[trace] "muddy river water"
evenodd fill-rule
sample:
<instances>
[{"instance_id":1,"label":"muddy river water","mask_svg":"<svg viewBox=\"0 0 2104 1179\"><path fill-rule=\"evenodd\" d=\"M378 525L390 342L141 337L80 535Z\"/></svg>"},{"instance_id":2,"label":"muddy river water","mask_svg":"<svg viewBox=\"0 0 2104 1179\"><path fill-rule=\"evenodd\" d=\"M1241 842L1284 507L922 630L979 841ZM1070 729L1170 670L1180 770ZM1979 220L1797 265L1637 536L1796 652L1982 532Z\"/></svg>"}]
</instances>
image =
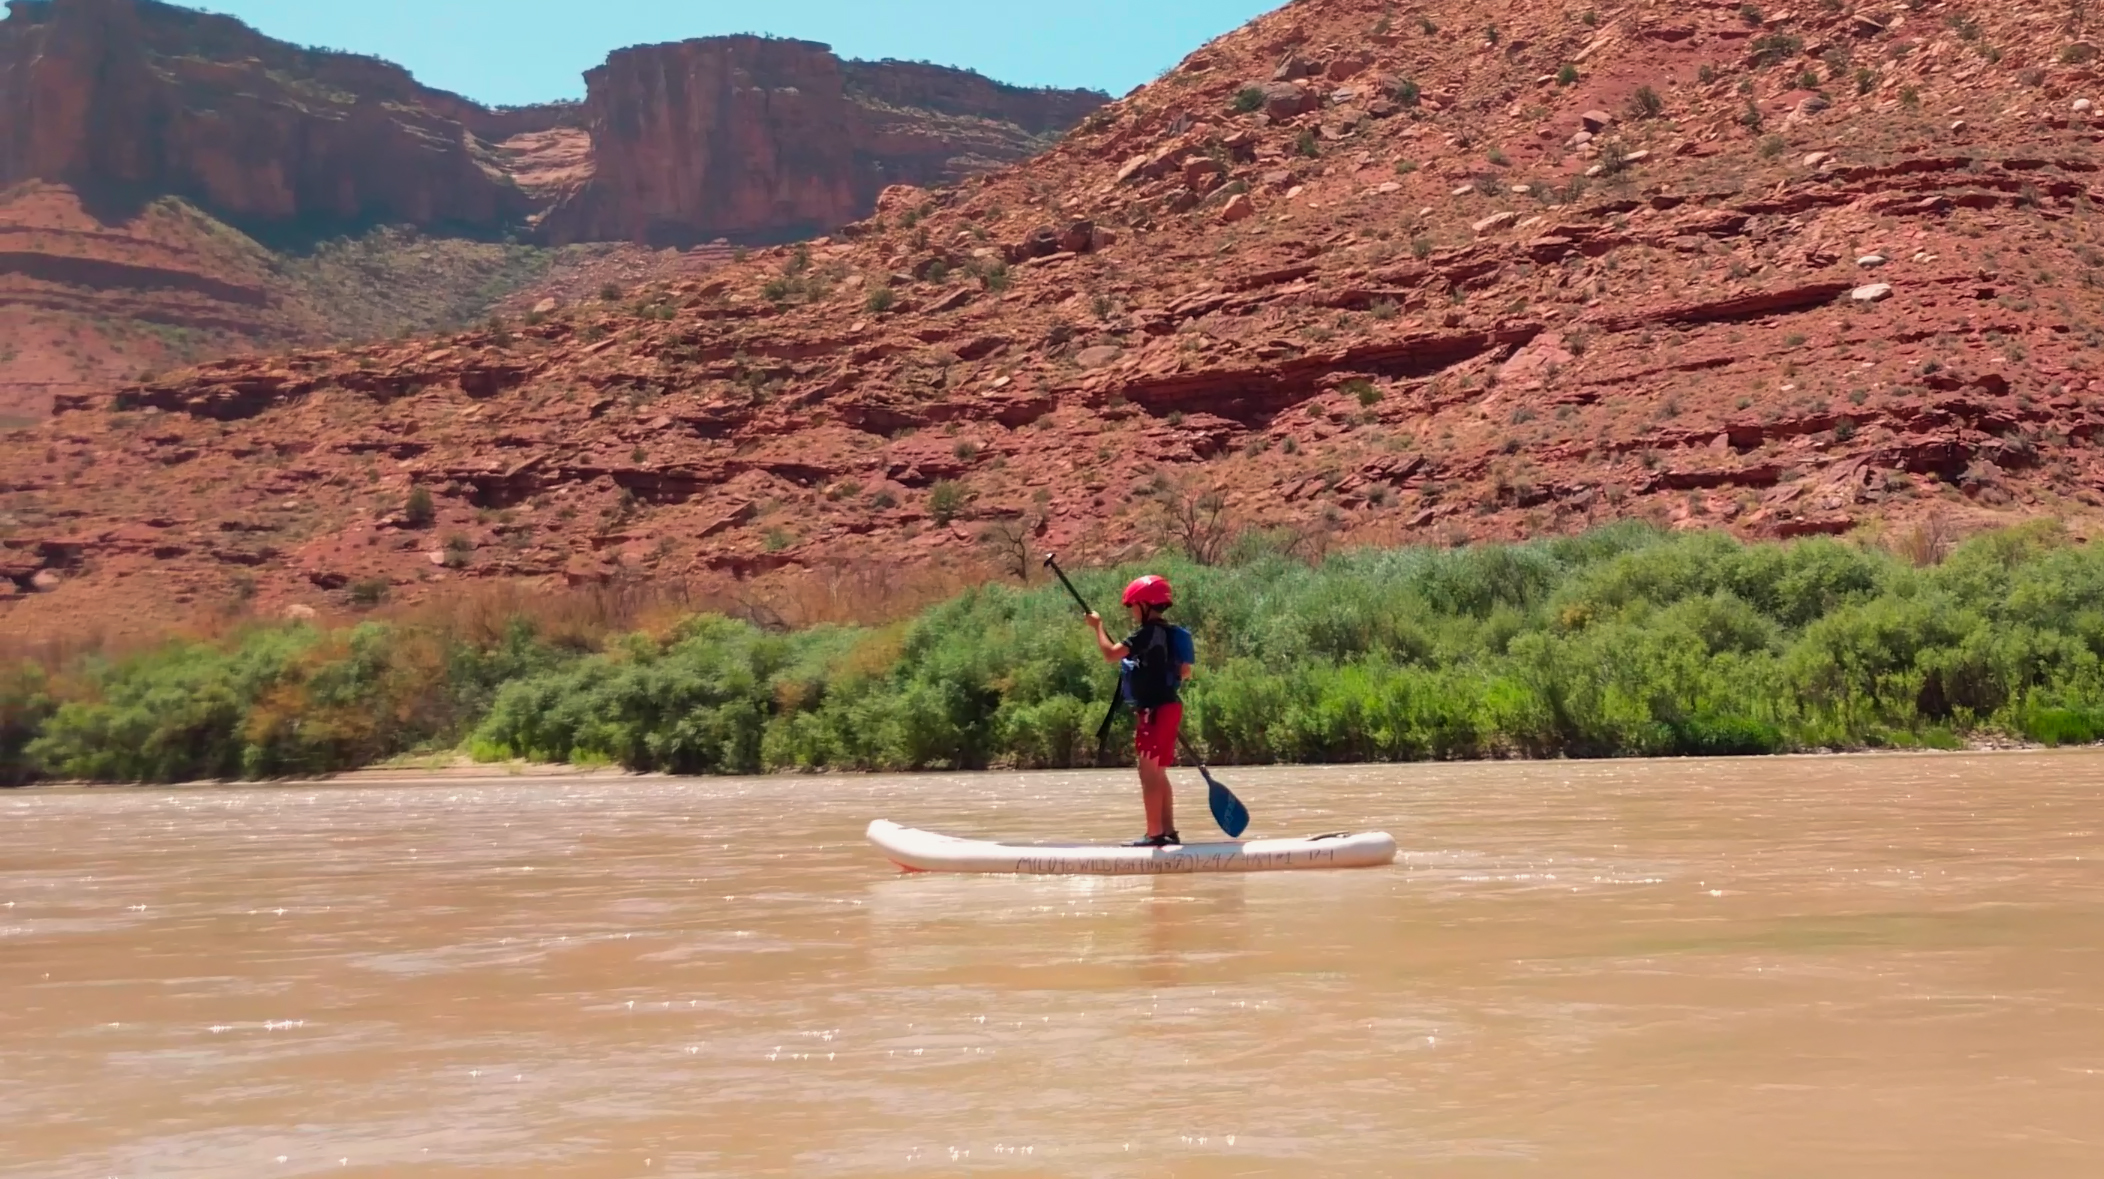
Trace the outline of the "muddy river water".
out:
<instances>
[{"instance_id":1,"label":"muddy river water","mask_svg":"<svg viewBox=\"0 0 2104 1179\"><path fill-rule=\"evenodd\" d=\"M1026 838L1137 835L1139 802L1125 774L1063 774L735 780L553 779L0 793L0 1176L51 1179L331 1176L1248 1176L2097 1177L2104 1156L2104 755L2067 753L1635 763L1565 763L1227 771L1264 835L1382 827L1404 847L1393 868L1351 872L1115 879L901 876L861 840L872 816L964 834ZM1187 834L1203 823L1202 795L1181 780Z\"/></svg>"}]
</instances>

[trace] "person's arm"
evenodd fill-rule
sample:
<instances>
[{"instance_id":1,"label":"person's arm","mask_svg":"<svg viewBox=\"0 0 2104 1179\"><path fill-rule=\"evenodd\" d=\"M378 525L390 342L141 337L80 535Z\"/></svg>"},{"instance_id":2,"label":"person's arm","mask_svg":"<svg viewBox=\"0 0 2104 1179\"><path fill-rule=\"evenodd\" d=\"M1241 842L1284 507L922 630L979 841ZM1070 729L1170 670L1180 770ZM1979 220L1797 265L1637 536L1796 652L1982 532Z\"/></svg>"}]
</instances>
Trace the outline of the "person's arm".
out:
<instances>
[{"instance_id":1,"label":"person's arm","mask_svg":"<svg viewBox=\"0 0 2104 1179\"><path fill-rule=\"evenodd\" d=\"M1180 628L1177 634L1177 650L1173 653L1180 659L1179 668L1179 683L1189 683L1195 669L1195 645L1188 631Z\"/></svg>"},{"instance_id":2,"label":"person's arm","mask_svg":"<svg viewBox=\"0 0 2104 1179\"><path fill-rule=\"evenodd\" d=\"M1086 621L1092 626L1099 648L1106 662L1114 663L1125 659L1129 654L1129 649L1125 644L1113 642L1106 633L1103 621L1099 615L1091 613L1086 616Z\"/></svg>"}]
</instances>

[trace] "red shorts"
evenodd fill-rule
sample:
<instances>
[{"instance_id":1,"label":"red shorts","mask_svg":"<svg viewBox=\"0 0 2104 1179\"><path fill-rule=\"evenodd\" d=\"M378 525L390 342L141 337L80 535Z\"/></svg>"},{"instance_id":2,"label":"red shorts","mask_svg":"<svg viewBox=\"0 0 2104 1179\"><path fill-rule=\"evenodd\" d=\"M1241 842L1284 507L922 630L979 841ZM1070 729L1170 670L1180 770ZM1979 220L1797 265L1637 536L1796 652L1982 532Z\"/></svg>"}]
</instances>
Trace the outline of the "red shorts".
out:
<instances>
[{"instance_id":1,"label":"red shorts","mask_svg":"<svg viewBox=\"0 0 2104 1179\"><path fill-rule=\"evenodd\" d=\"M1135 751L1141 758L1148 759L1165 768L1175 766L1179 733L1183 710L1182 703L1171 703L1152 709L1139 710L1136 714Z\"/></svg>"}]
</instances>

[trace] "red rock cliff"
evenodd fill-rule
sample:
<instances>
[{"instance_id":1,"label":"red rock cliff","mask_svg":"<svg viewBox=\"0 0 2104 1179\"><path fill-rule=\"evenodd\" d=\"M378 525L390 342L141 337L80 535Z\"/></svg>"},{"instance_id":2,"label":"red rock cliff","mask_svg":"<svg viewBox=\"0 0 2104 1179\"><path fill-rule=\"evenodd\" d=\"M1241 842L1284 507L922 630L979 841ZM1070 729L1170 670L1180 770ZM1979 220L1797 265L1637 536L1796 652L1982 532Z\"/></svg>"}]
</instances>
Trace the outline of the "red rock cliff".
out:
<instances>
[{"instance_id":1,"label":"red rock cliff","mask_svg":"<svg viewBox=\"0 0 2104 1179\"><path fill-rule=\"evenodd\" d=\"M999 85L969 72L901 63L845 63L820 43L741 36L624 49L587 75L586 117L592 133L594 180L550 214L542 226L553 241L633 240L659 244L689 244L718 237L775 242L823 232L868 214L885 185L935 183L1027 156L1044 146L1044 136L1069 128L1107 98L1088 91L1035 91Z\"/></svg>"},{"instance_id":2,"label":"red rock cliff","mask_svg":"<svg viewBox=\"0 0 2104 1179\"><path fill-rule=\"evenodd\" d=\"M1063 133L1109 101L1106 95L1095 91L1023 88L997 82L974 72L927 64L886 60L877 62L845 61L842 68L850 96L862 102L1010 123L1034 135Z\"/></svg>"},{"instance_id":3,"label":"red rock cliff","mask_svg":"<svg viewBox=\"0 0 2104 1179\"><path fill-rule=\"evenodd\" d=\"M561 107L498 112L416 84L408 72L378 59L299 48L264 37L238 21L145 0L13 0L0 31L0 185L36 179L68 183L89 194L183 195L231 221L394 222L491 226L522 220L533 204L499 168L476 136L499 137L555 126L566 114Z\"/></svg>"}]
</instances>

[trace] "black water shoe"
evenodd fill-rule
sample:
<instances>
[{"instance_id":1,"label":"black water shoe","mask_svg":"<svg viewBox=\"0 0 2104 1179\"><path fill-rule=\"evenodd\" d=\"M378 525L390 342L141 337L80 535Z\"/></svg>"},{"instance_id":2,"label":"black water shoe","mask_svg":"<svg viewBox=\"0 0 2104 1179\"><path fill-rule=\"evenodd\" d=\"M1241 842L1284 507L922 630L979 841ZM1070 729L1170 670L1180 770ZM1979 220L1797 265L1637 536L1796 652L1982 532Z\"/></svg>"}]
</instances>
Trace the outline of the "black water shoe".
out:
<instances>
[{"instance_id":1,"label":"black water shoe","mask_svg":"<svg viewBox=\"0 0 2104 1179\"><path fill-rule=\"evenodd\" d=\"M1164 834L1148 836L1127 845L1133 847L1161 848L1171 846L1181 846L1179 833L1173 830Z\"/></svg>"}]
</instances>

